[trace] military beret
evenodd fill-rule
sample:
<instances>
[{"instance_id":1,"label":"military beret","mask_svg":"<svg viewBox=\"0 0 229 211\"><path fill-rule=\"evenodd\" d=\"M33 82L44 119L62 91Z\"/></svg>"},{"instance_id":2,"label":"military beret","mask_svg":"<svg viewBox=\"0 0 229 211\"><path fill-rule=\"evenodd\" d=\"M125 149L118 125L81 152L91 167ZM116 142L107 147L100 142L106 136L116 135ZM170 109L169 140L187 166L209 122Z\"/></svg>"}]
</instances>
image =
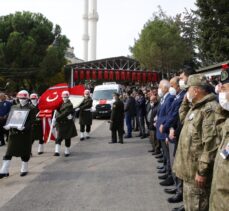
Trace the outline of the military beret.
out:
<instances>
[{"instance_id":1,"label":"military beret","mask_svg":"<svg viewBox=\"0 0 229 211\"><path fill-rule=\"evenodd\" d=\"M187 85L188 87L193 86L203 86L208 85L208 82L206 76L202 74L193 74L195 75L190 75L188 79Z\"/></svg>"},{"instance_id":2,"label":"military beret","mask_svg":"<svg viewBox=\"0 0 229 211\"><path fill-rule=\"evenodd\" d=\"M220 80L222 84L229 83L229 65L227 64L223 64L222 67L221 76Z\"/></svg>"}]
</instances>

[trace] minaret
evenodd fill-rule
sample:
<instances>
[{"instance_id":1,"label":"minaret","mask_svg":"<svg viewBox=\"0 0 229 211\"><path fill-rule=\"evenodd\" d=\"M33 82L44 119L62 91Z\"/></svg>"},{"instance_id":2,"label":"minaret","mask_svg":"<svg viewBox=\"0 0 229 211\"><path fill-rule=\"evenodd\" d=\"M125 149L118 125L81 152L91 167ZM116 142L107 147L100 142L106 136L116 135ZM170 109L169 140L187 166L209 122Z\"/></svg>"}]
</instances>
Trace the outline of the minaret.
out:
<instances>
[{"instance_id":1,"label":"minaret","mask_svg":"<svg viewBox=\"0 0 229 211\"><path fill-rule=\"evenodd\" d=\"M85 58L82 58L86 61L88 61L88 44L89 40L88 29L88 16L89 4L88 0L83 1L85 2L84 7L83 21L84 23L84 33L82 38L83 42L83 57Z\"/></svg>"},{"instance_id":2,"label":"minaret","mask_svg":"<svg viewBox=\"0 0 229 211\"><path fill-rule=\"evenodd\" d=\"M97 34L97 24L99 17L97 11L97 0L90 0L89 9L89 15L88 20L89 18L89 33L90 37L89 44L89 60L96 60L96 56Z\"/></svg>"}]
</instances>

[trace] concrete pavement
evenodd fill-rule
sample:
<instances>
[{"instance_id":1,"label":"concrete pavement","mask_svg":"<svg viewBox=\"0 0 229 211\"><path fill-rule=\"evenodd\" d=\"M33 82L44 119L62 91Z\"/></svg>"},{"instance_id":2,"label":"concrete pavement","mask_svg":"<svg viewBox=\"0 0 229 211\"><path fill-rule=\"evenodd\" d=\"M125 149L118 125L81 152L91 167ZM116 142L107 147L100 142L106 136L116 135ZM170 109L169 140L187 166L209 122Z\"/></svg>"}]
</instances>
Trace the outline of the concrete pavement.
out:
<instances>
[{"instance_id":1,"label":"concrete pavement","mask_svg":"<svg viewBox=\"0 0 229 211\"><path fill-rule=\"evenodd\" d=\"M156 159L147 151L151 148L148 139L139 140L139 138L126 139L124 144L107 144L110 139L110 133L107 121L101 120L95 120L92 129L92 138L86 141L80 142L78 137L73 139L72 153L70 157L53 157L54 143L49 143L45 148L46 153L39 156L37 154L37 142L33 147L33 156L29 164L29 175L23 178L19 177L20 171L20 159L13 158L10 170L10 177L0 180L0 189L1 193L0 208L1 211L20 211L35 210L44 211L49 210L78 211L106 211L159 211L157 210L167 211L171 210L173 206L169 204L166 200L170 195L165 194L162 187L159 184L158 176L156 168L157 164ZM5 151L4 147L0 147L0 153L3 157Z\"/></svg>"}]
</instances>

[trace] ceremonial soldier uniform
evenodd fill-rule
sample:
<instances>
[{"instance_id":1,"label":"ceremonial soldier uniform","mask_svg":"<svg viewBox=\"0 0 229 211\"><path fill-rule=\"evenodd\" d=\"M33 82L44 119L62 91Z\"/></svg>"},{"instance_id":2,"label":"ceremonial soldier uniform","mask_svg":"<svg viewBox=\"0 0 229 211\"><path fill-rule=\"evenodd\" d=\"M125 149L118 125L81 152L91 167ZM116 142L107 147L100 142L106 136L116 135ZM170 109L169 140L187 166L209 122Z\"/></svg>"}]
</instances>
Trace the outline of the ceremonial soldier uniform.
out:
<instances>
[{"instance_id":1,"label":"ceremonial soldier uniform","mask_svg":"<svg viewBox=\"0 0 229 211\"><path fill-rule=\"evenodd\" d=\"M117 143L117 131L118 133L119 139L119 143L123 144L124 125L124 104L119 98L119 94L117 93L114 94L115 98L115 102L113 104L111 115L110 125L110 129L112 133L112 141L109 143Z\"/></svg>"},{"instance_id":2,"label":"ceremonial soldier uniform","mask_svg":"<svg viewBox=\"0 0 229 211\"><path fill-rule=\"evenodd\" d=\"M60 148L62 140L65 139L65 155L66 157L70 155L71 138L77 136L77 131L74 123L73 116L73 105L69 99L69 92L67 91L63 91L62 93L63 103L58 110L56 117L57 138L56 140L55 151L54 157L55 156L59 156L60 154Z\"/></svg>"},{"instance_id":3,"label":"ceremonial soldier uniform","mask_svg":"<svg viewBox=\"0 0 229 211\"><path fill-rule=\"evenodd\" d=\"M31 132L32 125L34 121L35 116L35 112L34 110L28 102L29 96L28 92L24 90L22 90L16 95L19 99L20 104L18 105L12 106L11 110L12 109L23 110L29 110L29 113L25 122L24 127L16 128L11 128L7 125L6 124L5 129L9 130L9 134L7 150L5 155L3 158L3 163L2 167L0 171L0 178L6 177L9 176L9 170L10 162L13 156L17 157L21 157L22 163L20 176L25 176L28 172L28 162L30 158L31 148L32 143Z\"/></svg>"},{"instance_id":4,"label":"ceremonial soldier uniform","mask_svg":"<svg viewBox=\"0 0 229 211\"><path fill-rule=\"evenodd\" d=\"M224 114L227 118L222 130L222 141L217 153L214 165L213 177L212 182L210 200L210 211L228 211L229 207L229 203L228 205L229 199L229 132L228 134L229 128L229 97L228 99L229 91L229 69L228 64L222 71L221 76L221 80L222 86L219 95L219 102L222 107L223 108L225 113Z\"/></svg>"},{"instance_id":5,"label":"ceremonial soldier uniform","mask_svg":"<svg viewBox=\"0 0 229 211\"><path fill-rule=\"evenodd\" d=\"M93 101L91 97L90 96L90 92L89 90L85 90L84 95L84 99L80 105L79 106L80 112L79 110L79 115L80 133L80 140L82 141L86 136L86 139L88 139L90 138L89 134L91 129L92 121L92 116L91 109ZM86 135L84 135L85 129L85 125L86 127Z\"/></svg>"},{"instance_id":6,"label":"ceremonial soldier uniform","mask_svg":"<svg viewBox=\"0 0 229 211\"><path fill-rule=\"evenodd\" d=\"M226 118L220 114L221 109L216 100L216 95L201 91L201 87L207 87L208 85L205 77L200 74L190 75L188 81L189 91L187 99L192 103L190 110L186 99L183 101L180 110L183 117L185 112L187 114L184 120L184 124L180 136L177 150L174 163L173 169L177 177L184 181L183 199L184 201L185 210L195 211L199 210L204 211L208 210L210 190L214 159L215 157L216 151L220 143L220 139L218 138L217 129ZM198 94L202 98L193 103L193 99L197 98ZM190 96L191 90L195 93L195 98Z\"/></svg>"},{"instance_id":7,"label":"ceremonial soldier uniform","mask_svg":"<svg viewBox=\"0 0 229 211\"><path fill-rule=\"evenodd\" d=\"M43 135L42 122L41 120L37 115L39 112L38 105L37 107L38 99L38 95L34 93L30 95L31 105L34 109L35 113L36 113L36 117L32 127L32 139L34 143L34 140L39 140L38 150L38 154L42 154L44 150L44 144Z\"/></svg>"}]
</instances>

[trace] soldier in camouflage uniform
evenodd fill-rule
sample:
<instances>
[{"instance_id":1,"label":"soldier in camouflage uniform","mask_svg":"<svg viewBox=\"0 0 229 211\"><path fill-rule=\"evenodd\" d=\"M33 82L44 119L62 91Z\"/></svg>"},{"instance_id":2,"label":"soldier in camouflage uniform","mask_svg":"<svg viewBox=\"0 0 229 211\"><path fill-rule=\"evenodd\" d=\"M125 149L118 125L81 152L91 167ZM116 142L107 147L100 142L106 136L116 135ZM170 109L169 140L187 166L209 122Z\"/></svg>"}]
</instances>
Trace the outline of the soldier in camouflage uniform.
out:
<instances>
[{"instance_id":1,"label":"soldier in camouflage uniform","mask_svg":"<svg viewBox=\"0 0 229 211\"><path fill-rule=\"evenodd\" d=\"M208 84L206 79L207 78L200 74L196 74L189 77L187 84L189 88L187 94L180 108L180 119L184 124L180 135L177 152L176 153L173 169L177 177L184 181L183 197L185 210L190 211L207 211L209 206L210 187L214 160L217 149L220 143L220 139L218 138L217 129L224 122L225 118L221 113L220 105L217 103L215 95L211 93L211 89Z\"/></svg>"},{"instance_id":2,"label":"soldier in camouflage uniform","mask_svg":"<svg viewBox=\"0 0 229 211\"><path fill-rule=\"evenodd\" d=\"M227 211L229 208L229 203L228 205L229 199L229 132L228 134L229 128L229 118L227 118L222 130L222 141L217 153L215 161L213 175L211 191L210 200L210 211ZM229 66L227 65L225 69L224 68L221 74L221 81L222 85L220 89L221 89L219 95L219 102L223 109L224 109L225 115L225 116L229 117Z\"/></svg>"}]
</instances>

